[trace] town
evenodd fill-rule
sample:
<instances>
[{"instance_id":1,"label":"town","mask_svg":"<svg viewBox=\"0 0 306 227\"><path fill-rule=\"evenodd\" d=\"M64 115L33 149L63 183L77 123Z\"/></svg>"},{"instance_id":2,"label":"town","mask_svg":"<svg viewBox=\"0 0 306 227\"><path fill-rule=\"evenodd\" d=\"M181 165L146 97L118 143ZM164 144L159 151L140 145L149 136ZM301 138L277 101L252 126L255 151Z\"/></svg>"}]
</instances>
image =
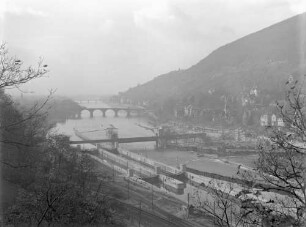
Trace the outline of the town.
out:
<instances>
[{"instance_id":1,"label":"town","mask_svg":"<svg viewBox=\"0 0 306 227\"><path fill-rule=\"evenodd\" d=\"M177 0L93 0L89 1L55 0L10 0L0 4L0 96L0 226L42 226L172 227L302 227L306 225L306 122L306 81L306 32L306 6L303 0L288 1L218 0L197 1Z\"/></svg>"}]
</instances>

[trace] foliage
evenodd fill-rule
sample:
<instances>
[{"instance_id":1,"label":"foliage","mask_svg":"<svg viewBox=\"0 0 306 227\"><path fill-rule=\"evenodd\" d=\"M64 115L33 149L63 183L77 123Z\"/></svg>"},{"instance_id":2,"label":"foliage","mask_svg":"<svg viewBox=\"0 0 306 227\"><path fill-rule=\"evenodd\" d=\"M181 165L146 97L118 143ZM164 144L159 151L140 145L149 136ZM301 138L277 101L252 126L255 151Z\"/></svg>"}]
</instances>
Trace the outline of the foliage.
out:
<instances>
[{"instance_id":1,"label":"foliage","mask_svg":"<svg viewBox=\"0 0 306 227\"><path fill-rule=\"evenodd\" d=\"M180 70L167 73L159 76L148 82L136 87L130 89L120 95L131 100L157 102L161 103L170 98L185 100L184 104L188 102L190 97L195 97L195 104L199 104L200 107L209 104L215 105L221 103L218 99L222 96L217 94L209 95L216 91L228 91L230 96L240 99L250 93L250 89L255 87L259 90L259 95L255 101L267 106L273 101L282 97L284 88L283 83L288 79L288 75L292 73L294 77L300 74L301 69L305 71L305 62L302 61L300 53L305 53L306 47L305 43L300 42L301 35L306 19L305 13L281 22L270 27L244 37L217 49L196 64L185 70Z\"/></svg>"},{"instance_id":2,"label":"foliage","mask_svg":"<svg viewBox=\"0 0 306 227\"><path fill-rule=\"evenodd\" d=\"M113 212L110 201L107 196L100 193L98 185L98 180L94 172L92 160L85 155L79 154L77 149L71 148L68 143L68 137L61 135L52 135L47 140L43 150L43 154L39 162L41 163L36 163L37 168L35 174L35 180L29 185L21 189L14 205L9 208L5 214L5 220L7 224L11 224L18 225L24 223L38 226L44 224L80 224L78 225L105 223L113 223Z\"/></svg>"},{"instance_id":3,"label":"foliage","mask_svg":"<svg viewBox=\"0 0 306 227\"><path fill-rule=\"evenodd\" d=\"M43 62L41 59L38 63L38 66L35 68L31 66L23 69L22 64L23 64L21 60L15 57L9 57L8 55L8 51L5 44L1 44L0 47L0 89L8 88L17 87L32 80L36 78L42 77L43 75L47 73L47 65L43 64Z\"/></svg>"},{"instance_id":4,"label":"foliage","mask_svg":"<svg viewBox=\"0 0 306 227\"><path fill-rule=\"evenodd\" d=\"M29 110L21 112L16 108L18 108L14 103L10 97L2 93L0 96L1 101L0 106L1 110L0 125L1 138L0 136L1 152L2 176L4 179L13 183L22 184L29 184L33 181L33 177L37 167L35 164L40 157L41 153L38 147L44 141L48 131L48 125L45 121L45 113L39 113L39 107L34 107Z\"/></svg>"},{"instance_id":5,"label":"foliage","mask_svg":"<svg viewBox=\"0 0 306 227\"><path fill-rule=\"evenodd\" d=\"M257 172L249 171L241 171L242 177L254 183L243 186L245 187L227 185L227 186L217 184L209 186L214 190L209 191L209 196L213 198L213 203L200 201L200 207L210 214L216 219L219 226L238 226L237 223L244 223L244 226L305 226L306 222L306 193L305 189L306 169L305 151L306 127L305 95L302 94L302 85L296 81L291 83L287 83L286 101L277 104L279 115L284 121L286 127L268 127L266 133L268 134L259 142L259 157L256 164L257 168ZM234 216L233 220L239 220L242 218L240 222L228 222L228 216ZM238 193L232 188L240 188ZM213 209L216 205L218 210Z\"/></svg>"},{"instance_id":6,"label":"foliage","mask_svg":"<svg viewBox=\"0 0 306 227\"><path fill-rule=\"evenodd\" d=\"M201 209L212 217L215 226L225 226L229 227L234 226L241 226L254 225L258 224L258 220L252 215L253 210L247 210L241 209L242 204L240 200L232 196L235 190L235 185L230 183L228 184L218 180L214 180L209 182L207 186L207 195L203 199L199 193L195 194L197 201L196 207Z\"/></svg>"},{"instance_id":7,"label":"foliage","mask_svg":"<svg viewBox=\"0 0 306 227\"><path fill-rule=\"evenodd\" d=\"M54 122L59 121L63 121L69 118L74 118L76 114L79 114L82 109L80 105L79 105L75 102L69 99L65 99L59 100L61 99L55 99L53 103L50 103L47 105L51 107L49 111L48 112L48 121Z\"/></svg>"},{"instance_id":8,"label":"foliage","mask_svg":"<svg viewBox=\"0 0 306 227\"><path fill-rule=\"evenodd\" d=\"M75 148L70 147L68 137L63 135L54 135L50 133L50 127L46 118L48 108L47 104L53 92L43 101L35 104L30 108L18 105L8 96L4 93L5 89L16 87L33 79L41 77L47 72L46 66L40 61L37 68L30 67L23 69L21 60L8 57L6 48L4 44L0 48L0 135L1 179L19 186L19 191L14 202L6 209L2 219L5 225L27 225L31 226L60 225L91 225L105 223L110 224L114 223L114 211L111 206L111 201L108 196L100 192L99 180L95 174L93 160Z\"/></svg>"},{"instance_id":9,"label":"foliage","mask_svg":"<svg viewBox=\"0 0 306 227\"><path fill-rule=\"evenodd\" d=\"M292 218L295 225L302 226L306 224L306 193L305 188L306 178L306 155L305 151L306 127L305 96L301 93L303 84L299 85L297 81L291 83L287 83L288 87L285 103L277 103L280 117L283 119L286 126L285 128L280 128L272 127L268 128L270 142L259 144L260 154L257 165L257 169L260 174L260 177L269 185L263 188L266 191L273 191L287 195L286 196L286 202L284 202L278 198L276 202L282 206L282 211L280 212L283 216Z\"/></svg>"}]
</instances>

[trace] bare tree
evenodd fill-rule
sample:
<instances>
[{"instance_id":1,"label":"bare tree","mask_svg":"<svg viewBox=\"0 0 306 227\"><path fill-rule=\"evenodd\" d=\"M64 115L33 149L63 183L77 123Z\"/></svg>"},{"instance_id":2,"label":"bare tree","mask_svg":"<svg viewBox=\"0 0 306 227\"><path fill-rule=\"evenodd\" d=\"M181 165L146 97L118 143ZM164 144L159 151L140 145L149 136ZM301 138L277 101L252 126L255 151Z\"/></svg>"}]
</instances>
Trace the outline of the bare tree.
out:
<instances>
[{"instance_id":1,"label":"bare tree","mask_svg":"<svg viewBox=\"0 0 306 227\"><path fill-rule=\"evenodd\" d=\"M37 67L24 67L22 61L15 57L10 57L5 44L1 44L0 47L0 150L1 174L0 178L2 186L4 182L3 180L21 184L23 186L29 184L34 181L35 171L36 170L35 161L40 156L36 146L45 138L46 132L46 123L44 120L46 115L46 111L42 111L45 105L51 97L51 93L45 100L39 103L33 103L33 106L21 109L17 105L8 94L5 93L6 89L16 88L20 90L19 86L29 81L43 76L48 72L47 65L43 65L43 62L40 58ZM1 210L3 204L1 200L0 208Z\"/></svg>"},{"instance_id":2,"label":"bare tree","mask_svg":"<svg viewBox=\"0 0 306 227\"><path fill-rule=\"evenodd\" d=\"M37 167L35 173L35 181L25 187L22 187L17 196L14 206L9 207L5 213L5 223L17 225L24 224L29 224L34 226L55 225L66 225L70 224L81 225L85 225L110 224L114 222L114 211L112 208L112 202L107 194L102 193L101 189L101 185L95 172L94 161L85 154L79 152L77 148L70 147L69 142L69 137L62 135L50 135L45 144L40 150L41 155L35 164Z\"/></svg>"},{"instance_id":3,"label":"bare tree","mask_svg":"<svg viewBox=\"0 0 306 227\"><path fill-rule=\"evenodd\" d=\"M93 170L93 160L82 154L75 148L69 146L69 137L61 135L52 135L49 130L48 122L46 120L47 111L45 107L53 92L43 101L36 103L30 108L20 109L9 96L4 93L4 89L16 88L29 81L42 76L47 72L46 66L39 62L37 68L30 67L23 69L21 60L8 57L6 48L3 44L0 49L0 147L1 169L1 176L0 180L4 179L18 185L18 194L14 203L5 210L4 218L0 218L6 224L40 226L77 224L78 225L94 225L104 223L113 223L113 210L110 206L110 201L105 194L100 193L100 187L97 183L97 177Z\"/></svg>"},{"instance_id":4,"label":"bare tree","mask_svg":"<svg viewBox=\"0 0 306 227\"><path fill-rule=\"evenodd\" d=\"M24 128L27 121L31 121L32 129L45 117L46 111L42 111L51 97L54 91L50 91L50 93L44 101L35 103L30 107L24 108L20 110L16 107L14 102L9 96L5 94L5 90L8 89L15 88L20 89L19 86L28 82L34 79L39 78L43 76L48 72L47 65L43 64L42 58L40 59L36 67L28 66L30 67L23 67L23 62L19 59L15 57L11 57L8 55L8 51L5 44L1 44L0 47L0 104L1 108L0 115L0 134L11 134L14 138L14 133L17 129ZM15 145L22 145L29 146L29 144L14 140L8 140L2 135L0 138L0 142L3 143ZM32 133L36 133L33 130Z\"/></svg>"},{"instance_id":5,"label":"bare tree","mask_svg":"<svg viewBox=\"0 0 306 227\"><path fill-rule=\"evenodd\" d=\"M48 72L47 67L47 65L43 64L43 63L42 59L40 59L36 68L35 68L31 66L25 68L21 66L23 65L23 64L21 60L15 57L11 57L8 55L8 51L5 44L0 45L0 89L5 89L17 87L34 79L37 78L41 77Z\"/></svg>"},{"instance_id":6,"label":"bare tree","mask_svg":"<svg viewBox=\"0 0 306 227\"><path fill-rule=\"evenodd\" d=\"M243 201L237 197L235 197L237 185L218 180L211 180L207 186L206 184L206 190L207 194L204 196L197 191L195 195L196 199L196 208L211 216L213 222L215 226L225 227L252 226L259 226L260 222L257 215L254 215L253 209L247 208L245 205L246 200Z\"/></svg>"},{"instance_id":7,"label":"bare tree","mask_svg":"<svg viewBox=\"0 0 306 227\"><path fill-rule=\"evenodd\" d=\"M259 158L257 164L257 169L260 176L266 184L261 188L265 191L286 195L286 199L278 198L276 202L283 208L279 215L290 217L293 221L292 225L303 226L306 224L305 220L306 204L306 193L305 189L306 171L306 115L305 96L302 89L303 83L299 84L297 80L296 82L287 83L288 89L286 93L286 99L282 102L277 102L277 108L279 113L279 117L284 121L285 127L268 127L267 132L270 140L260 143L259 148Z\"/></svg>"},{"instance_id":8,"label":"bare tree","mask_svg":"<svg viewBox=\"0 0 306 227\"><path fill-rule=\"evenodd\" d=\"M287 83L286 99L276 103L276 107L278 111L278 118L283 120L285 127L271 126L266 129L266 136L259 141L259 157L256 163L257 168L256 172L246 171L241 174L241 176L254 184L238 185L234 186L228 183L227 186L222 186L218 183L209 186L208 195L208 200L199 199L199 208L211 215L219 226L306 226L306 193L305 189L306 171L306 103L305 96L302 89L303 83L299 84L298 81ZM233 188L240 188L238 193L233 191Z\"/></svg>"}]
</instances>

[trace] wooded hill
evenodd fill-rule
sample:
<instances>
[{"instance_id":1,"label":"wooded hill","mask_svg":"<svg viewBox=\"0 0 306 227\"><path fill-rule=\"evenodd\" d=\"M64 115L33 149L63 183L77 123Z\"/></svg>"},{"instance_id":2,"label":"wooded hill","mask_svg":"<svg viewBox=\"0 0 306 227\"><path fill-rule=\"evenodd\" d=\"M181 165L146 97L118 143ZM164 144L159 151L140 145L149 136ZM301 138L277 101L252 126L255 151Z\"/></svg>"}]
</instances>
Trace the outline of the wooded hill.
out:
<instances>
[{"instance_id":1,"label":"wooded hill","mask_svg":"<svg viewBox=\"0 0 306 227\"><path fill-rule=\"evenodd\" d=\"M305 41L306 13L293 17L251 34L237 40L221 47L214 51L205 58L196 64L185 70L174 71L161 75L146 83L130 89L122 94L125 97L135 101L148 101L161 103L168 99L185 99L193 96L197 99L202 99L201 103L205 103L205 96L215 94L219 97L223 95L240 96L245 92L247 92L256 87L260 94L269 94L271 99L278 98L284 87L285 82L288 80L289 75L293 75L294 80L298 78L305 73L305 62L306 46Z\"/></svg>"}]
</instances>

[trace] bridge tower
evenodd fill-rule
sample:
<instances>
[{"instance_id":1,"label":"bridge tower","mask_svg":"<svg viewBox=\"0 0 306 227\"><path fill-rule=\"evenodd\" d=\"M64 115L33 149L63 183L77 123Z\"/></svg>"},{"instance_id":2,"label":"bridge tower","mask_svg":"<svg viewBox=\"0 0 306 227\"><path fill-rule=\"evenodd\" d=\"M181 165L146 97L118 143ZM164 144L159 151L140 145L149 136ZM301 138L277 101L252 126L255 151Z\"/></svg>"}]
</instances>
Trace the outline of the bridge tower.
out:
<instances>
[{"instance_id":1,"label":"bridge tower","mask_svg":"<svg viewBox=\"0 0 306 227\"><path fill-rule=\"evenodd\" d=\"M108 139L112 139L113 141L111 143L111 149L113 150L118 148L119 147L118 144L118 128L117 128L112 125L110 125L110 127L106 129L106 136Z\"/></svg>"},{"instance_id":2,"label":"bridge tower","mask_svg":"<svg viewBox=\"0 0 306 227\"><path fill-rule=\"evenodd\" d=\"M156 149L163 149L167 147L167 139L165 138L167 134L167 128L163 127L160 127L158 130L157 136Z\"/></svg>"}]
</instances>

